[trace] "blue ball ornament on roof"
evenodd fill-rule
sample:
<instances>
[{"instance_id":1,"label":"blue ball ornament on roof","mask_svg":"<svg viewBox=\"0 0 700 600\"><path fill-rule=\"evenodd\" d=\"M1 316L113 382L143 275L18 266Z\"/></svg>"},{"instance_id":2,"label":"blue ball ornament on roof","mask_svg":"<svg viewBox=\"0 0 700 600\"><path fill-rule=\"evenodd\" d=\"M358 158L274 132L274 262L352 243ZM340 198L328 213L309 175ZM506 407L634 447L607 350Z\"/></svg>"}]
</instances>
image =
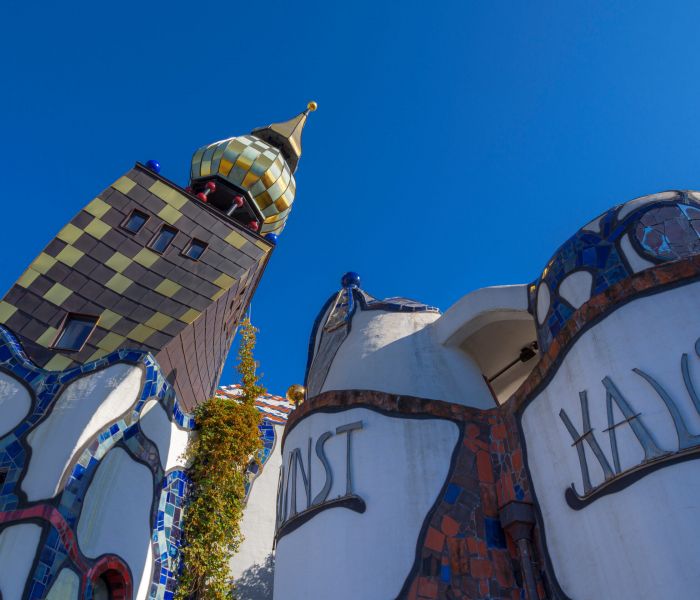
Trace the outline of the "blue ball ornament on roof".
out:
<instances>
[{"instance_id":1,"label":"blue ball ornament on roof","mask_svg":"<svg viewBox=\"0 0 700 600\"><path fill-rule=\"evenodd\" d=\"M344 287L358 287L359 289L361 283L361 279L358 273L354 272L347 272L342 276L341 281L341 285Z\"/></svg>"},{"instance_id":2,"label":"blue ball ornament on roof","mask_svg":"<svg viewBox=\"0 0 700 600\"><path fill-rule=\"evenodd\" d=\"M146 166L148 169L157 174L159 174L161 169L161 167L160 163L156 160L151 159L147 161Z\"/></svg>"},{"instance_id":3,"label":"blue ball ornament on roof","mask_svg":"<svg viewBox=\"0 0 700 600\"><path fill-rule=\"evenodd\" d=\"M278 235L274 233L269 233L264 236L266 240L267 240L274 245L276 245L278 241Z\"/></svg>"}]
</instances>

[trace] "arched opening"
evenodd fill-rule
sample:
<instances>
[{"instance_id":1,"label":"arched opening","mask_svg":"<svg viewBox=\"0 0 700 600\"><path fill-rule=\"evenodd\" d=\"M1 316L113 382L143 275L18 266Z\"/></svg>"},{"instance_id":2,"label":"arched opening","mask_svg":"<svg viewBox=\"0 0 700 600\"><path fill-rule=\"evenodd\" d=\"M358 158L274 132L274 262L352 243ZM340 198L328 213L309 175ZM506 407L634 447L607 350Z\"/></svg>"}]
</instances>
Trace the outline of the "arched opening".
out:
<instances>
[{"instance_id":1,"label":"arched opening","mask_svg":"<svg viewBox=\"0 0 700 600\"><path fill-rule=\"evenodd\" d=\"M130 600L130 590L124 575L117 569L108 569L93 575L92 582L92 596L93 600Z\"/></svg>"}]
</instances>

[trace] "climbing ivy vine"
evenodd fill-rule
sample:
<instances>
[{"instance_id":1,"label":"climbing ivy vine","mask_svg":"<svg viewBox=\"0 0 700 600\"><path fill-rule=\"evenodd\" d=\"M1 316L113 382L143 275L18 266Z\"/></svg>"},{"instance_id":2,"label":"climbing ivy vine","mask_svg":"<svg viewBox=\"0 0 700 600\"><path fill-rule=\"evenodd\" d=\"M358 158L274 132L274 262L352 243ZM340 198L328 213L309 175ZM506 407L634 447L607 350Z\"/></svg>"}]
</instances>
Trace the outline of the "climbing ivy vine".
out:
<instances>
[{"instance_id":1,"label":"climbing ivy vine","mask_svg":"<svg viewBox=\"0 0 700 600\"><path fill-rule=\"evenodd\" d=\"M191 440L185 454L190 464L188 474L191 480L191 491L184 515L184 530L181 557L183 568L178 585L176 600L196 599L217 600L231 599L233 592L228 570L229 559L237 552L242 541L240 522L244 508L246 472L251 460L256 459L261 448L258 426L262 416L255 407L255 400L267 391L259 384L260 378L256 371L257 364L253 355L257 330L247 317L241 324L239 331L241 338L237 369L240 375L242 392L235 400L214 397L206 401L195 409L196 434Z\"/></svg>"}]
</instances>

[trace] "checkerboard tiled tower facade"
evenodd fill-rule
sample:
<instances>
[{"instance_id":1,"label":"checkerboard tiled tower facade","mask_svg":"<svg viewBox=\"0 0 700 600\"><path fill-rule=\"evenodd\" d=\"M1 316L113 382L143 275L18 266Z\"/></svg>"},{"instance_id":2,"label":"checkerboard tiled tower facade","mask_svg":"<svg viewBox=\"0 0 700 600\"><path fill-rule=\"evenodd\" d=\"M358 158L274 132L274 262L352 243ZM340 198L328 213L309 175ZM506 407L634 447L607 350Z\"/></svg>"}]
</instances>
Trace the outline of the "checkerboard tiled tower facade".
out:
<instances>
[{"instance_id":1,"label":"checkerboard tiled tower facade","mask_svg":"<svg viewBox=\"0 0 700 600\"><path fill-rule=\"evenodd\" d=\"M95 197L63 227L0 301L0 599L172 599L176 584L183 504L188 487L183 453L194 424L191 410L214 394L238 324L244 314L287 219L296 192L293 174L301 154L301 133L311 106L293 119L200 148L193 156L190 184L184 189L161 176L159 163L137 164Z\"/></svg>"}]
</instances>

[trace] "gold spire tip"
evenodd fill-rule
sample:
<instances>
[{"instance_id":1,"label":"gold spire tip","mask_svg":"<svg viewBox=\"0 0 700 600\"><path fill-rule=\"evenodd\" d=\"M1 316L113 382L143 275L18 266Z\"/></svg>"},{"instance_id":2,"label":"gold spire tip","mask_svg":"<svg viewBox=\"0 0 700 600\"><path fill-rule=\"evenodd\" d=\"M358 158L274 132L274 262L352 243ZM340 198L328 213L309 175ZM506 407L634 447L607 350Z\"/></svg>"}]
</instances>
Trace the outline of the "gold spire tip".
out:
<instances>
[{"instance_id":1,"label":"gold spire tip","mask_svg":"<svg viewBox=\"0 0 700 600\"><path fill-rule=\"evenodd\" d=\"M317 110L318 106L317 102L313 101L310 101L307 105L307 109L312 112Z\"/></svg>"}]
</instances>

